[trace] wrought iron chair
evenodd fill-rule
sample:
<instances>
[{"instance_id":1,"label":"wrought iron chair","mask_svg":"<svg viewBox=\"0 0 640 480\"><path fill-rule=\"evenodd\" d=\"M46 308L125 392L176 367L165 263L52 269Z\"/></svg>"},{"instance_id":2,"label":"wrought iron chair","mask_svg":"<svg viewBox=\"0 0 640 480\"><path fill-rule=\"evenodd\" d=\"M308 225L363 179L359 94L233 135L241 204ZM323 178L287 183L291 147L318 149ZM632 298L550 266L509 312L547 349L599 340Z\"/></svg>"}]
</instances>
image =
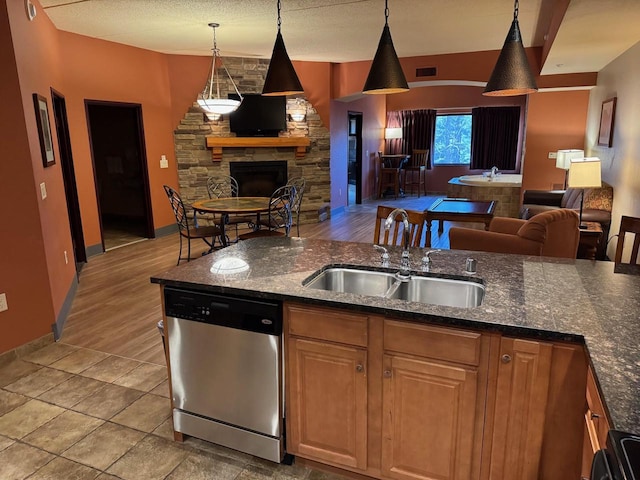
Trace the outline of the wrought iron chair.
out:
<instances>
[{"instance_id":1,"label":"wrought iron chair","mask_svg":"<svg viewBox=\"0 0 640 480\"><path fill-rule=\"evenodd\" d=\"M392 229L386 231L384 227L384 223L389 214L396 208L380 205L377 208L377 212L373 243L379 245L402 245L402 238L400 226L403 222L397 217ZM411 247L420 247L421 245L425 222L425 215L422 211L406 210L408 217L410 229Z\"/></svg>"},{"instance_id":2,"label":"wrought iron chair","mask_svg":"<svg viewBox=\"0 0 640 480\"><path fill-rule=\"evenodd\" d=\"M274 236L289 236L292 222L292 216L291 209L295 194L295 187L290 185L286 185L275 190L270 199L268 211L266 217L263 215L259 217L255 230L245 233L239 235L239 239L243 240L257 237Z\"/></svg>"},{"instance_id":3,"label":"wrought iron chair","mask_svg":"<svg viewBox=\"0 0 640 480\"><path fill-rule=\"evenodd\" d=\"M300 235L300 229L299 231L300 220L299 222L301 206L305 189L306 183L305 179L302 177L295 177L288 180L287 185L293 186L295 189L295 195L292 201L291 209L292 217L295 217L295 222L298 238Z\"/></svg>"},{"instance_id":4,"label":"wrought iron chair","mask_svg":"<svg viewBox=\"0 0 640 480\"><path fill-rule=\"evenodd\" d=\"M237 197L239 190L237 181L234 177L225 175L217 177L208 177L207 182L207 190L209 198L224 198ZM244 224L248 225L256 222L256 217L237 215L223 215L217 218L214 215L213 222L220 227L220 223L224 221L228 225L234 225L235 229L236 237L234 241L237 243L239 231L239 225ZM227 242L230 243L228 237Z\"/></svg>"},{"instance_id":5,"label":"wrought iron chair","mask_svg":"<svg viewBox=\"0 0 640 480\"><path fill-rule=\"evenodd\" d=\"M213 250L215 244L215 240L221 233L219 226L198 226L196 217L194 213L194 226L190 226L187 213L183 202L179 194L171 187L164 185L163 187L169 199L176 221L179 231L180 247L177 265L179 265L181 260L191 261L191 241L194 239L200 239L206 243L209 247L209 252ZM187 257L182 257L183 243L183 238L187 239Z\"/></svg>"}]
</instances>

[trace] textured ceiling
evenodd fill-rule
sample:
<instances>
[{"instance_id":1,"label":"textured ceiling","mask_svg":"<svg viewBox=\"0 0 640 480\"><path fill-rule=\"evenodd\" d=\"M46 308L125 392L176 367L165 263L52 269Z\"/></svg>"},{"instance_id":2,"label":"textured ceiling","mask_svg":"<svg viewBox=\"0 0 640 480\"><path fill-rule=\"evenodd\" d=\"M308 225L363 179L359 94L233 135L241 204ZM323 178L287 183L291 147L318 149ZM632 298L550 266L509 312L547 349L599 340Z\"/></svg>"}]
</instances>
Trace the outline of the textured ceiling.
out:
<instances>
[{"instance_id":1,"label":"textured ceiling","mask_svg":"<svg viewBox=\"0 0 640 480\"><path fill-rule=\"evenodd\" d=\"M41 4L58 29L170 54L210 55L212 32L207 24L214 21L221 25L217 32L218 45L223 56L269 57L275 40L277 12L275 0L41 0ZM513 2L509 0L389 0L389 23L397 53L401 57L500 49L513 18ZM295 60L341 62L372 59L384 22L384 0L282 0L282 32L290 57ZM587 72L597 71L640 40L640 0L572 0L568 8L543 69L543 74ZM519 22L525 46L542 46L556 6L569 0L521 0L519 8Z\"/></svg>"}]
</instances>

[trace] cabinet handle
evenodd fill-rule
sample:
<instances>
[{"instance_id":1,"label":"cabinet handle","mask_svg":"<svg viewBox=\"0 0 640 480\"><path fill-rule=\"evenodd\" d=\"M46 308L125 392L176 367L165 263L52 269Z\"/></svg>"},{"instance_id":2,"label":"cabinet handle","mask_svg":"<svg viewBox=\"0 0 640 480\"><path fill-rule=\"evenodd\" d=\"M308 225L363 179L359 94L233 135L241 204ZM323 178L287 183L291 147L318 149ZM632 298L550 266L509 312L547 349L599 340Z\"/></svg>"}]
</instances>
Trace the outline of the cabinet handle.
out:
<instances>
[{"instance_id":1,"label":"cabinet handle","mask_svg":"<svg viewBox=\"0 0 640 480\"><path fill-rule=\"evenodd\" d=\"M386 378L391 378L392 375L390 370L384 370L383 375Z\"/></svg>"},{"instance_id":2,"label":"cabinet handle","mask_svg":"<svg viewBox=\"0 0 640 480\"><path fill-rule=\"evenodd\" d=\"M600 417L600 415L596 413L591 412L591 419L599 419Z\"/></svg>"},{"instance_id":3,"label":"cabinet handle","mask_svg":"<svg viewBox=\"0 0 640 480\"><path fill-rule=\"evenodd\" d=\"M504 364L507 364L511 362L511 356L507 354L503 354L501 358L501 362Z\"/></svg>"},{"instance_id":4,"label":"cabinet handle","mask_svg":"<svg viewBox=\"0 0 640 480\"><path fill-rule=\"evenodd\" d=\"M359 364L357 364L356 367L356 371L360 373L364 371L364 369L363 365Z\"/></svg>"}]
</instances>

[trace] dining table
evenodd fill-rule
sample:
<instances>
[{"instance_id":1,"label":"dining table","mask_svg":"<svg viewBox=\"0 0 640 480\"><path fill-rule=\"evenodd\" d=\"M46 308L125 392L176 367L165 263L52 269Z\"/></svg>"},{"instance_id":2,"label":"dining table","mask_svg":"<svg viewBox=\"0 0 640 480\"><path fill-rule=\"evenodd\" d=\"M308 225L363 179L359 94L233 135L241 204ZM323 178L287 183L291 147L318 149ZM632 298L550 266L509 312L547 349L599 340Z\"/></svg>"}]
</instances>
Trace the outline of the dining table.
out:
<instances>
[{"instance_id":1,"label":"dining table","mask_svg":"<svg viewBox=\"0 0 640 480\"><path fill-rule=\"evenodd\" d=\"M194 211L202 213L221 214L221 221L219 225L221 231L220 238L223 247L228 246L228 238L226 234L226 226L229 221L229 216L234 214L241 215L256 215L256 225L259 225L259 217L261 213L268 212L271 198L269 197L219 197L221 198L206 199L194 201L191 206Z\"/></svg>"}]
</instances>

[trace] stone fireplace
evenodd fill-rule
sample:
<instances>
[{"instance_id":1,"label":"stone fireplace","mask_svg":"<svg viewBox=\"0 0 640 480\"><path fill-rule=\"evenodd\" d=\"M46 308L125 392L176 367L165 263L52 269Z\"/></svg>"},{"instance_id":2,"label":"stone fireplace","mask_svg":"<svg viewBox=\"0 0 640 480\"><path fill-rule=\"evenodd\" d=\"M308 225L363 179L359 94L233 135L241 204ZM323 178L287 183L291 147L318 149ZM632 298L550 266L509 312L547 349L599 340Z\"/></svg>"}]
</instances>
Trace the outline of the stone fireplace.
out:
<instances>
[{"instance_id":1,"label":"stone fireplace","mask_svg":"<svg viewBox=\"0 0 640 480\"><path fill-rule=\"evenodd\" d=\"M247 197L254 196L268 197L278 188L286 184L288 179L287 174L287 161L266 161L258 162L249 161L245 162L229 162L230 175L236 179L238 183L238 195Z\"/></svg>"},{"instance_id":2,"label":"stone fireplace","mask_svg":"<svg viewBox=\"0 0 640 480\"><path fill-rule=\"evenodd\" d=\"M271 182L285 184L288 178L305 177L306 184L300 216L300 223L316 223L327 212L330 201L330 135L313 106L304 98L287 98L287 130L280 132L280 137L304 137L309 140L308 147L302 147L302 155L297 151L297 147L275 145L271 146L226 146L216 153L207 146L207 137L233 137L226 116L214 121L209 121L195 103L184 116L174 133L174 140L180 193L186 204L208 197L206 187L207 177L237 176L238 172L231 172L231 164L251 164L254 172L262 171L260 165L277 163L284 167L284 174ZM257 93L261 91L269 60L225 57L225 65L243 93ZM305 112L304 120L293 121L291 114ZM260 196L270 196L274 189L261 187ZM241 186L240 195L248 195Z\"/></svg>"}]
</instances>

